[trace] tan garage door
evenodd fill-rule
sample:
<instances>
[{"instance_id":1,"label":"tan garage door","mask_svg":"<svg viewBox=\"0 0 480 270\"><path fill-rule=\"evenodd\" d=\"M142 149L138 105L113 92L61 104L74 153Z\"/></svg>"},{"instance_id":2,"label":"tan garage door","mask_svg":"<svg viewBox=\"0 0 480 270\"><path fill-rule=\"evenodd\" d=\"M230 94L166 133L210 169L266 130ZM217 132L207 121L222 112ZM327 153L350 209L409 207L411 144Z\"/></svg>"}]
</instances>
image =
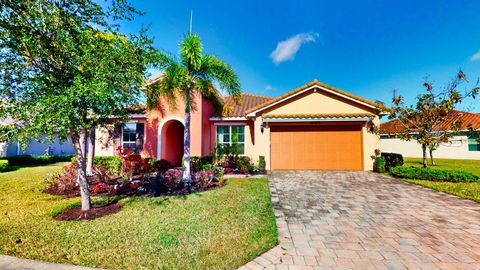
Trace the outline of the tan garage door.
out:
<instances>
[{"instance_id":1,"label":"tan garage door","mask_svg":"<svg viewBox=\"0 0 480 270\"><path fill-rule=\"evenodd\" d=\"M363 170L362 151L362 137L360 125L299 125L290 126L271 126L271 168L274 170L294 169L317 170Z\"/></svg>"}]
</instances>

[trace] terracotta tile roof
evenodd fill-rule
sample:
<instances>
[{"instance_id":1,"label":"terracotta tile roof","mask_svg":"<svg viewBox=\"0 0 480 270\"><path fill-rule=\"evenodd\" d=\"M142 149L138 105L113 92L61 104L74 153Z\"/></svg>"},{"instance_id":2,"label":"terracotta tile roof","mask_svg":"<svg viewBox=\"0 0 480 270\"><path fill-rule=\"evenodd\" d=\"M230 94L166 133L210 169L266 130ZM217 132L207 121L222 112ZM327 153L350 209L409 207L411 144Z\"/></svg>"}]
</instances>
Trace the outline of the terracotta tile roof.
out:
<instances>
[{"instance_id":1,"label":"terracotta tile roof","mask_svg":"<svg viewBox=\"0 0 480 270\"><path fill-rule=\"evenodd\" d=\"M235 104L232 98L233 97L227 96L223 97L224 103L231 106L233 110L230 116L228 117L234 117L245 116L247 110L248 110L253 107L255 107L268 101L274 98L272 97L252 94L246 93L242 93L241 98L240 104L239 105Z\"/></svg>"},{"instance_id":2,"label":"terracotta tile roof","mask_svg":"<svg viewBox=\"0 0 480 270\"><path fill-rule=\"evenodd\" d=\"M371 114L361 114L351 113L337 114L333 114L329 113L331 114L268 114L263 117L266 118L337 118L335 119L342 118L358 118L371 117L375 115Z\"/></svg>"},{"instance_id":3,"label":"terracotta tile roof","mask_svg":"<svg viewBox=\"0 0 480 270\"><path fill-rule=\"evenodd\" d=\"M269 100L266 102L257 106L251 108L246 111L247 114L251 112L255 111L271 104L286 98L308 88L316 85L317 86L322 87L335 92L342 95L349 97L356 100L370 105L382 110L388 110L384 105L374 102L365 99L347 92L331 86L320 82L316 80L293 90L287 93L273 99Z\"/></svg>"},{"instance_id":4,"label":"terracotta tile roof","mask_svg":"<svg viewBox=\"0 0 480 270\"><path fill-rule=\"evenodd\" d=\"M142 103L141 103L133 105L127 107L126 109L129 114L145 114L146 112L146 104Z\"/></svg>"},{"instance_id":5,"label":"terracotta tile roof","mask_svg":"<svg viewBox=\"0 0 480 270\"><path fill-rule=\"evenodd\" d=\"M448 114L444 120L438 127L443 130L446 127L450 127L453 123L459 119L461 120L460 130L467 130L470 126L476 129L480 129L480 113L472 113L453 110L448 113ZM398 133L405 132L405 127L399 122L400 121L396 119L380 124L380 134L394 134Z\"/></svg>"}]
</instances>

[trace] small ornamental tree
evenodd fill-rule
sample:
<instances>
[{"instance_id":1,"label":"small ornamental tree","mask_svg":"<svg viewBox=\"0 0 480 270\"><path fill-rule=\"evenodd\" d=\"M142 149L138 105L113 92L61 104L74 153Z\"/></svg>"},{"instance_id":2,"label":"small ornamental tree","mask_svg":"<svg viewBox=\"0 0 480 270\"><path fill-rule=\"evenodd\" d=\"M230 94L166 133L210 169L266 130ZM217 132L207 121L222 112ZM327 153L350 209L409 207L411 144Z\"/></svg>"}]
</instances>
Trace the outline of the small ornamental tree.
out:
<instances>
[{"instance_id":1,"label":"small ornamental tree","mask_svg":"<svg viewBox=\"0 0 480 270\"><path fill-rule=\"evenodd\" d=\"M427 151L430 147L430 155L438 147L440 143L448 142L450 137L454 135L458 131L461 126L461 114L449 114L465 99L470 97L475 98L479 91L479 87L476 85L462 93L458 89L462 83L468 83L464 73L460 70L457 75L442 91L435 92L431 83L426 82L422 85L426 88L426 92L418 96L415 106L406 106L402 96L394 96L392 101L393 105L390 111L389 119L397 119L401 131L398 135L400 139L408 141L414 139L422 146L423 160L423 166L427 168ZM448 119L450 121L445 121L449 117L453 115L455 119Z\"/></svg>"},{"instance_id":2,"label":"small ornamental tree","mask_svg":"<svg viewBox=\"0 0 480 270\"><path fill-rule=\"evenodd\" d=\"M137 103L142 93L141 88L145 79L146 69L153 51L150 40L142 33L137 36L123 36L111 22L123 19L132 19L137 12L124 0L105 1L81 0L5 0L0 3L0 108L0 119L12 119L11 124L2 128L1 140L15 140L21 142L24 147L33 139L41 140L41 135L45 135L45 140L52 141L56 136L63 141L70 137L74 146L78 168L78 183L82 199L82 210L90 210L89 188L86 176L86 163L85 148L87 131L97 126L105 126L112 118L121 119L127 118L126 106Z\"/></svg>"}]
</instances>

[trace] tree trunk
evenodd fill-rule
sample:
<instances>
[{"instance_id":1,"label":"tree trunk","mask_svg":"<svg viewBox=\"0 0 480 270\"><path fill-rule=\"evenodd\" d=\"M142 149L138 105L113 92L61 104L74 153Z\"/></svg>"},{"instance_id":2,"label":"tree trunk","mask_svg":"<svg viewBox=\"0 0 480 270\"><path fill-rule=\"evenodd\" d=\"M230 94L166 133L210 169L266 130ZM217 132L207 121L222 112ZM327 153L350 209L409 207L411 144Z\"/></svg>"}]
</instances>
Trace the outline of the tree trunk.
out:
<instances>
[{"instance_id":1,"label":"tree trunk","mask_svg":"<svg viewBox=\"0 0 480 270\"><path fill-rule=\"evenodd\" d=\"M190 168L190 126L191 110L190 106L191 106L190 96L190 92L189 88L186 92L186 103L185 112L184 143L184 164L183 181L188 183L192 182Z\"/></svg>"},{"instance_id":2,"label":"tree trunk","mask_svg":"<svg viewBox=\"0 0 480 270\"><path fill-rule=\"evenodd\" d=\"M428 164L427 166L427 146L426 144L422 144L422 148L423 160L423 167L426 168L427 168Z\"/></svg>"},{"instance_id":3,"label":"tree trunk","mask_svg":"<svg viewBox=\"0 0 480 270\"><path fill-rule=\"evenodd\" d=\"M84 147L86 143L86 132L79 133L81 134L76 133L72 133L71 136L75 152L78 168L78 172L77 183L79 187L81 196L81 207L82 211L87 211L91 209L91 205L89 189L87 180L86 167L85 152L85 148L82 148L82 144Z\"/></svg>"},{"instance_id":4,"label":"tree trunk","mask_svg":"<svg viewBox=\"0 0 480 270\"><path fill-rule=\"evenodd\" d=\"M433 153L434 149L433 148L429 148L429 152L431 161L431 165L434 166L435 166L435 162L433 157Z\"/></svg>"},{"instance_id":5,"label":"tree trunk","mask_svg":"<svg viewBox=\"0 0 480 270\"><path fill-rule=\"evenodd\" d=\"M93 175L93 162L95 154L95 144L96 136L95 127L92 127L89 132L88 134L89 138L88 147L88 153L87 166L86 171L87 175Z\"/></svg>"}]
</instances>

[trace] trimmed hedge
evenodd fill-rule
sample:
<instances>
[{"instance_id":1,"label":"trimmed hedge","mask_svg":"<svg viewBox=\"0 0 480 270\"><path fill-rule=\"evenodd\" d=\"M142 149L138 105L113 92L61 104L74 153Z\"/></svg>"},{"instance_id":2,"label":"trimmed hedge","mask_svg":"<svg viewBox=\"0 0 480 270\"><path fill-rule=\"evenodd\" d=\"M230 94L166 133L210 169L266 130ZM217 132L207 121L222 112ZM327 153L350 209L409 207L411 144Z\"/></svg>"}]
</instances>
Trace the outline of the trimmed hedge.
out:
<instances>
[{"instance_id":1,"label":"trimmed hedge","mask_svg":"<svg viewBox=\"0 0 480 270\"><path fill-rule=\"evenodd\" d=\"M390 169L390 174L396 177L411 179L425 180L441 182L464 182L466 183L479 181L480 177L476 175L469 172L461 171L449 170L445 170L426 168L415 168L399 167L395 167Z\"/></svg>"},{"instance_id":2,"label":"trimmed hedge","mask_svg":"<svg viewBox=\"0 0 480 270\"><path fill-rule=\"evenodd\" d=\"M8 170L9 166L9 161L7 160L0 160L0 172L3 172Z\"/></svg>"},{"instance_id":3,"label":"trimmed hedge","mask_svg":"<svg viewBox=\"0 0 480 270\"><path fill-rule=\"evenodd\" d=\"M404 162L403 156L401 154L395 153L383 153L382 151L381 156L382 157L383 157L385 161L385 169L388 170L391 168L399 166L403 166Z\"/></svg>"},{"instance_id":4,"label":"trimmed hedge","mask_svg":"<svg viewBox=\"0 0 480 270\"><path fill-rule=\"evenodd\" d=\"M73 156L74 155L67 155L45 156L47 155L41 156L22 155L18 155L16 156L4 157L3 160L8 160L10 166L14 166L37 165L42 165L54 163L59 162L65 162L70 161Z\"/></svg>"},{"instance_id":5,"label":"trimmed hedge","mask_svg":"<svg viewBox=\"0 0 480 270\"><path fill-rule=\"evenodd\" d=\"M374 172L382 173L385 172L385 159L382 157L376 157L374 163Z\"/></svg>"},{"instance_id":6,"label":"trimmed hedge","mask_svg":"<svg viewBox=\"0 0 480 270\"><path fill-rule=\"evenodd\" d=\"M122 160L120 156L95 156L94 159L94 165L98 167L101 167L106 169L110 172L114 174L120 174L122 166ZM76 158L72 156L71 161L72 163L76 163Z\"/></svg>"}]
</instances>

